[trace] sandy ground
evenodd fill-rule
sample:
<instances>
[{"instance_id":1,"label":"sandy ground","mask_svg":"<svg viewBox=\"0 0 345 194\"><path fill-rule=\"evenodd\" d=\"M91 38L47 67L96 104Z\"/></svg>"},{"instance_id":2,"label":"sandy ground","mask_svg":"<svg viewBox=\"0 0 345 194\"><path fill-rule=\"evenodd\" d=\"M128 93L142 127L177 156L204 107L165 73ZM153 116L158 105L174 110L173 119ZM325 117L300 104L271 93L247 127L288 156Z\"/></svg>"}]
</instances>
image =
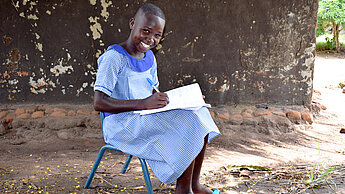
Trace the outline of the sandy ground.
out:
<instances>
[{"instance_id":1,"label":"sandy ground","mask_svg":"<svg viewBox=\"0 0 345 194\"><path fill-rule=\"evenodd\" d=\"M314 76L314 89L321 92L321 96L314 95L316 100L328 108L322 111L315 119L312 125L299 125L294 132L280 136L265 136L258 134L234 134L229 140L244 143L228 148L210 147L207 152L211 154L206 160L205 170L220 169L225 166L257 166L266 167L274 169L290 169L299 168L305 170L298 174L304 174L304 181L308 180L311 176L310 171L320 169L323 173L336 165L339 172L344 173L345 157L345 134L340 133L340 129L345 128L345 95L338 86L340 82L345 82L345 58L325 54L316 57ZM247 187L248 191L262 193L271 193L275 192L288 193L304 192L309 193L345 193L344 179L345 175L342 175L335 187L338 188L334 190L330 188L316 190L302 188L298 189L290 188L286 185L281 185L272 190L266 190L265 185L267 181L260 188L259 183ZM224 187L224 183L218 184L214 181L215 187ZM236 181L232 180L227 182L227 184L234 186ZM234 193L241 191L232 187ZM326 180L324 186L328 184ZM339 173L334 171L335 174Z\"/></svg>"},{"instance_id":2,"label":"sandy ground","mask_svg":"<svg viewBox=\"0 0 345 194\"><path fill-rule=\"evenodd\" d=\"M315 117L313 125L298 125L293 132L279 135L266 135L243 131L235 131L229 136L226 144L216 140L208 147L202 173L202 182L212 188L219 188L224 193L345 193L345 134L340 133L341 128L345 128L345 96L340 88L336 87L338 83L345 80L345 59L323 55L316 58L314 80L314 88L322 93L318 100L328 108ZM42 142L36 141L31 141L18 145L9 144L4 135L0 140L0 193L10 192L29 193L102 193L146 193L145 187L138 160L134 159L127 173L123 175L119 173L126 158L124 154L108 151L104 156L90 189L82 189L99 149L103 144L102 137L80 138L65 140L54 138ZM151 177L155 193L173 193L174 184L170 185L160 184L151 171Z\"/></svg>"}]
</instances>

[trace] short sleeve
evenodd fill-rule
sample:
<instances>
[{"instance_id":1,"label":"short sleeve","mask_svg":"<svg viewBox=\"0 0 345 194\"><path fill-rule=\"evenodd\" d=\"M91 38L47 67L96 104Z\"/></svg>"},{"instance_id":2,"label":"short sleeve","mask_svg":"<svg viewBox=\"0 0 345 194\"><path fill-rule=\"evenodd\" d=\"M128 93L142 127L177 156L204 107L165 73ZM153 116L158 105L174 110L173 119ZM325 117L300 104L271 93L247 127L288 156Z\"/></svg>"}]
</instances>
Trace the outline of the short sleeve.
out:
<instances>
[{"instance_id":1,"label":"short sleeve","mask_svg":"<svg viewBox=\"0 0 345 194\"><path fill-rule=\"evenodd\" d=\"M157 72L157 64L155 56L154 58L154 63L151 69L151 73L153 81L156 87L160 86L159 85L159 82Z\"/></svg>"},{"instance_id":2,"label":"short sleeve","mask_svg":"<svg viewBox=\"0 0 345 194\"><path fill-rule=\"evenodd\" d=\"M98 62L98 70L96 76L96 81L94 86L94 90L100 91L108 95L109 97L112 94L118 79L118 76L122 68L122 64L124 64L120 61L122 60L121 54L116 51L112 49L110 49L105 52L105 53L101 55L97 62Z\"/></svg>"}]
</instances>

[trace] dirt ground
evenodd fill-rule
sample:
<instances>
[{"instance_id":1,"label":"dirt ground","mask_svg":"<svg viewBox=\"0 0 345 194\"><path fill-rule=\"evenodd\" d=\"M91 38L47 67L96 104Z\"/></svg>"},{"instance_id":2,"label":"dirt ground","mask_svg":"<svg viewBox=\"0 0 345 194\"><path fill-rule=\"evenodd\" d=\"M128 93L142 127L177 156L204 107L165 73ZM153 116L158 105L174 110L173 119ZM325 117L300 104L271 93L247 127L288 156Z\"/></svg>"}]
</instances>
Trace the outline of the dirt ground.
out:
<instances>
[{"instance_id":1,"label":"dirt ground","mask_svg":"<svg viewBox=\"0 0 345 194\"><path fill-rule=\"evenodd\" d=\"M218 188L224 193L345 193L345 133L340 133L341 128L345 128L345 94L337 86L339 82L345 81L345 58L324 53L317 56L315 67L314 89L322 93L314 97L328 108L316 116L312 125L303 124L295 126L295 130L289 133L265 134L256 133L249 131L232 129L224 124L219 124L223 135L215 140L208 146L202 172L202 182L210 188ZM0 193L113 193L146 193L146 189L138 160L134 158L126 174L121 174L120 171L127 155L108 150L104 156L89 190L83 188L99 149L104 143L100 132L87 134L78 132L79 128L75 128L76 138L61 138L63 132L54 136L42 132L30 141L13 140L10 133L0 137ZM173 193L174 184L168 185L162 183L150 172L151 179L155 193ZM60 123L67 122L61 119Z\"/></svg>"}]
</instances>

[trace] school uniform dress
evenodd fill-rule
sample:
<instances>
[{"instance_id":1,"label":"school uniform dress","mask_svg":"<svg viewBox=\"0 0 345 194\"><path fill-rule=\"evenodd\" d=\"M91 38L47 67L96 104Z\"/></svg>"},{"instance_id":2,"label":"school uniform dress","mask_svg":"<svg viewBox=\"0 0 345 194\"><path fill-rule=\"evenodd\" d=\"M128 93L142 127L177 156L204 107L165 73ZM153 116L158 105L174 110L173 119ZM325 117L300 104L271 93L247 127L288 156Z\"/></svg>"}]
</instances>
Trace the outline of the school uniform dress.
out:
<instances>
[{"instance_id":1,"label":"school uniform dress","mask_svg":"<svg viewBox=\"0 0 345 194\"><path fill-rule=\"evenodd\" d=\"M204 107L197 110L184 110L180 109L172 110L146 115L140 115L131 111L114 114L115 113L107 113L103 123L103 134L105 142L112 145L126 153L145 159L152 170L158 179L163 182L169 184L175 181L185 170L202 150L204 142L204 137L208 134L208 143L220 133L211 116L207 108ZM102 92L113 98L125 100L146 98L152 95L152 87L146 78L150 78L158 86L157 69L157 65L156 60L151 50L147 51L143 59L137 59L129 55L124 48L119 45L112 45L107 50L98 60L98 70L94 89Z\"/></svg>"}]
</instances>

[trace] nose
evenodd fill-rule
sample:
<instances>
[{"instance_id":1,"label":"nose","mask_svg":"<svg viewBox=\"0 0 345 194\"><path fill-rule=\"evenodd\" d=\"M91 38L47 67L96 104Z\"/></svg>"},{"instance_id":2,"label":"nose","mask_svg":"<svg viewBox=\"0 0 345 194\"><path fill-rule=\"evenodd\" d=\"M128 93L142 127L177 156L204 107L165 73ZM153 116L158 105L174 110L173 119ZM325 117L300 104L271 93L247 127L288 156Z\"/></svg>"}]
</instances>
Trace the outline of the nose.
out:
<instances>
[{"instance_id":1,"label":"nose","mask_svg":"<svg viewBox=\"0 0 345 194\"><path fill-rule=\"evenodd\" d=\"M151 45L155 42L154 37L154 35L152 34L148 35L146 38L147 42Z\"/></svg>"}]
</instances>

